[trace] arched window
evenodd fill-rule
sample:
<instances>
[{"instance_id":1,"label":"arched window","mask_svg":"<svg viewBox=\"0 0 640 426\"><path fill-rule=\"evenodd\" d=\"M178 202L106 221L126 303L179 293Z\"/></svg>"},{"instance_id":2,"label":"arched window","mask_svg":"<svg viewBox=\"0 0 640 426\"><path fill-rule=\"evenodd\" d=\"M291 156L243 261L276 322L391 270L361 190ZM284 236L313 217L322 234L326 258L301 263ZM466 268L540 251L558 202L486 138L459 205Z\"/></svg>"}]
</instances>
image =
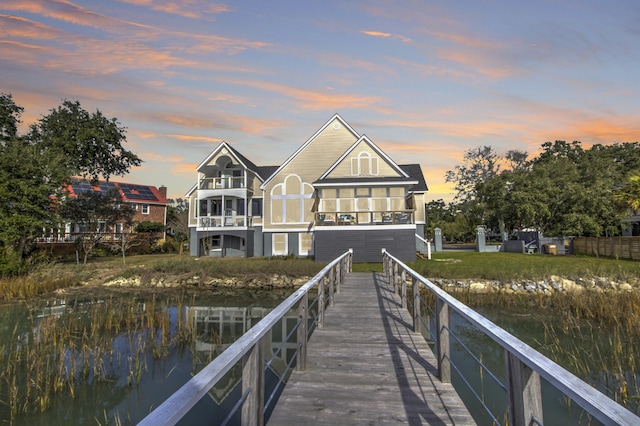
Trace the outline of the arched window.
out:
<instances>
[{"instance_id":1,"label":"arched window","mask_svg":"<svg viewBox=\"0 0 640 426\"><path fill-rule=\"evenodd\" d=\"M271 192L271 224L285 223L298 224L305 223L305 216L310 216L313 205L313 187L309 184L303 181L299 176L293 174L286 177L283 183L274 186ZM310 217L307 221L313 220Z\"/></svg>"},{"instance_id":2,"label":"arched window","mask_svg":"<svg viewBox=\"0 0 640 426\"><path fill-rule=\"evenodd\" d=\"M371 154L365 151L361 151L356 157L351 157L351 174L355 176L378 176L378 158L371 156Z\"/></svg>"}]
</instances>

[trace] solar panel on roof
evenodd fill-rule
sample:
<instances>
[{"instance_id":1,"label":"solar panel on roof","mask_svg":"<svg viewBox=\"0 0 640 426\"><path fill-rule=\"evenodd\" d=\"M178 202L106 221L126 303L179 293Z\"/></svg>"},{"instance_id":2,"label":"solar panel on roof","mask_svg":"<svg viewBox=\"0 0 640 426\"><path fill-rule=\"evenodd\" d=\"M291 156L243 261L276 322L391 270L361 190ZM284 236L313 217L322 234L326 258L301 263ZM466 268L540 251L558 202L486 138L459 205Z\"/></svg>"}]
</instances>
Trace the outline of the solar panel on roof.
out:
<instances>
[{"instance_id":1,"label":"solar panel on roof","mask_svg":"<svg viewBox=\"0 0 640 426\"><path fill-rule=\"evenodd\" d=\"M134 200L158 201L158 198L154 194L149 187L141 185L129 184L120 184L121 189L126 198Z\"/></svg>"}]
</instances>

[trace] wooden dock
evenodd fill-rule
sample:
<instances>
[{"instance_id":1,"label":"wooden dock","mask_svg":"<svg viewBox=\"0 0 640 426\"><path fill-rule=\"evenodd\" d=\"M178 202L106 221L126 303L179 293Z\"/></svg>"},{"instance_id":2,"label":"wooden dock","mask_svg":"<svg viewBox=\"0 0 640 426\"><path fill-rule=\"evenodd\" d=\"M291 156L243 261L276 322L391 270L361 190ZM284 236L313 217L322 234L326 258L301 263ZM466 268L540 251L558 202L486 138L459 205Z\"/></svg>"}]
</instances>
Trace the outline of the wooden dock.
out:
<instances>
[{"instance_id":1,"label":"wooden dock","mask_svg":"<svg viewBox=\"0 0 640 426\"><path fill-rule=\"evenodd\" d=\"M315 330L308 344L306 370L293 372L268 422L268 426L285 425L381 425L385 424L434 425L476 425L451 384L441 383L437 376L437 361L423 337L412 331L412 320L407 310L402 308L400 299L388 285L384 276L376 273L352 273L347 276L340 293L335 295L335 305L326 310L324 327Z\"/></svg>"}]
</instances>

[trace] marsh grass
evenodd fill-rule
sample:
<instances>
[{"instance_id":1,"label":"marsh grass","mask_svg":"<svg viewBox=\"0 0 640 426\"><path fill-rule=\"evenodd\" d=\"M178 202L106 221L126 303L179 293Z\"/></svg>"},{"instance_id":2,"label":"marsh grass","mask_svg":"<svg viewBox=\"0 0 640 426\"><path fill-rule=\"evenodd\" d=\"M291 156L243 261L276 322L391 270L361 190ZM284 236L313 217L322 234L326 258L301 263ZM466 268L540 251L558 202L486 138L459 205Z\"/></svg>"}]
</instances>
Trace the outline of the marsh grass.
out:
<instances>
[{"instance_id":1,"label":"marsh grass","mask_svg":"<svg viewBox=\"0 0 640 426\"><path fill-rule=\"evenodd\" d=\"M75 398L78 386L111 381L123 368L127 375L127 383L131 387L138 385L143 373L147 368L147 353L157 359L165 357L174 348L187 347L194 342L193 330L189 322L181 318L184 304L181 299L173 301L178 311L176 328L170 328L170 313L166 304L157 305L155 298L144 303L134 298L127 300L95 300L67 310L59 316L51 315L40 318L31 317L31 332L19 334L15 328L10 342L0 348L0 416L12 422L20 415L40 411L46 411L51 405L54 398L66 397ZM125 337L126 345L118 345L114 343L118 335Z\"/></svg>"},{"instance_id":2,"label":"marsh grass","mask_svg":"<svg viewBox=\"0 0 640 426\"><path fill-rule=\"evenodd\" d=\"M78 265L71 263L63 263L45 265L28 275L10 278L0 278L0 301L26 300L61 289L83 285L88 282L98 282L120 278L132 278L139 277L142 284L147 285L156 279L185 276L197 276L202 283L209 278L227 278L231 277L252 278L279 275L293 278L314 276L326 264L316 262L312 259L287 257L265 258L196 258L171 254L130 256L125 267L118 258L98 258L86 265Z\"/></svg>"}]
</instances>

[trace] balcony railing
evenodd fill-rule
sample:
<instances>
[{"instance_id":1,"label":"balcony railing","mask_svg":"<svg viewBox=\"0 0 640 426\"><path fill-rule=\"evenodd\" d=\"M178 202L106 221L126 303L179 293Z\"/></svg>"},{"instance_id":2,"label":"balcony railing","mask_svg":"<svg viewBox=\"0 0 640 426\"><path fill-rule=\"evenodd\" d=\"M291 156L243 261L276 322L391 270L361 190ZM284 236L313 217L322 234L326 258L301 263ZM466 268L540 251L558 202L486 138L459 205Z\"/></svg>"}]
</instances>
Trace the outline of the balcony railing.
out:
<instances>
[{"instance_id":1,"label":"balcony railing","mask_svg":"<svg viewBox=\"0 0 640 426\"><path fill-rule=\"evenodd\" d=\"M252 226L252 217L248 216L243 216L222 215L218 216L202 216L198 218L198 222L199 226L204 228L227 227L245 227Z\"/></svg>"},{"instance_id":2,"label":"balcony railing","mask_svg":"<svg viewBox=\"0 0 640 426\"><path fill-rule=\"evenodd\" d=\"M199 183L198 189L228 189L235 188L233 189L241 188L245 187L245 177L209 177L207 178L202 178Z\"/></svg>"},{"instance_id":3,"label":"balcony railing","mask_svg":"<svg viewBox=\"0 0 640 426\"><path fill-rule=\"evenodd\" d=\"M139 240L148 241L157 240L164 237L162 232L129 232L97 231L95 232L84 232L62 233L36 237L36 242L41 244L44 243L74 243L78 240L89 238L94 240L98 240L102 243L110 243L120 241L124 238L127 241Z\"/></svg>"},{"instance_id":4,"label":"balcony railing","mask_svg":"<svg viewBox=\"0 0 640 426\"><path fill-rule=\"evenodd\" d=\"M386 211L366 211L322 212L317 212L315 216L315 226L335 226L358 225L387 225L410 224L414 223L414 210L398 210Z\"/></svg>"}]
</instances>

